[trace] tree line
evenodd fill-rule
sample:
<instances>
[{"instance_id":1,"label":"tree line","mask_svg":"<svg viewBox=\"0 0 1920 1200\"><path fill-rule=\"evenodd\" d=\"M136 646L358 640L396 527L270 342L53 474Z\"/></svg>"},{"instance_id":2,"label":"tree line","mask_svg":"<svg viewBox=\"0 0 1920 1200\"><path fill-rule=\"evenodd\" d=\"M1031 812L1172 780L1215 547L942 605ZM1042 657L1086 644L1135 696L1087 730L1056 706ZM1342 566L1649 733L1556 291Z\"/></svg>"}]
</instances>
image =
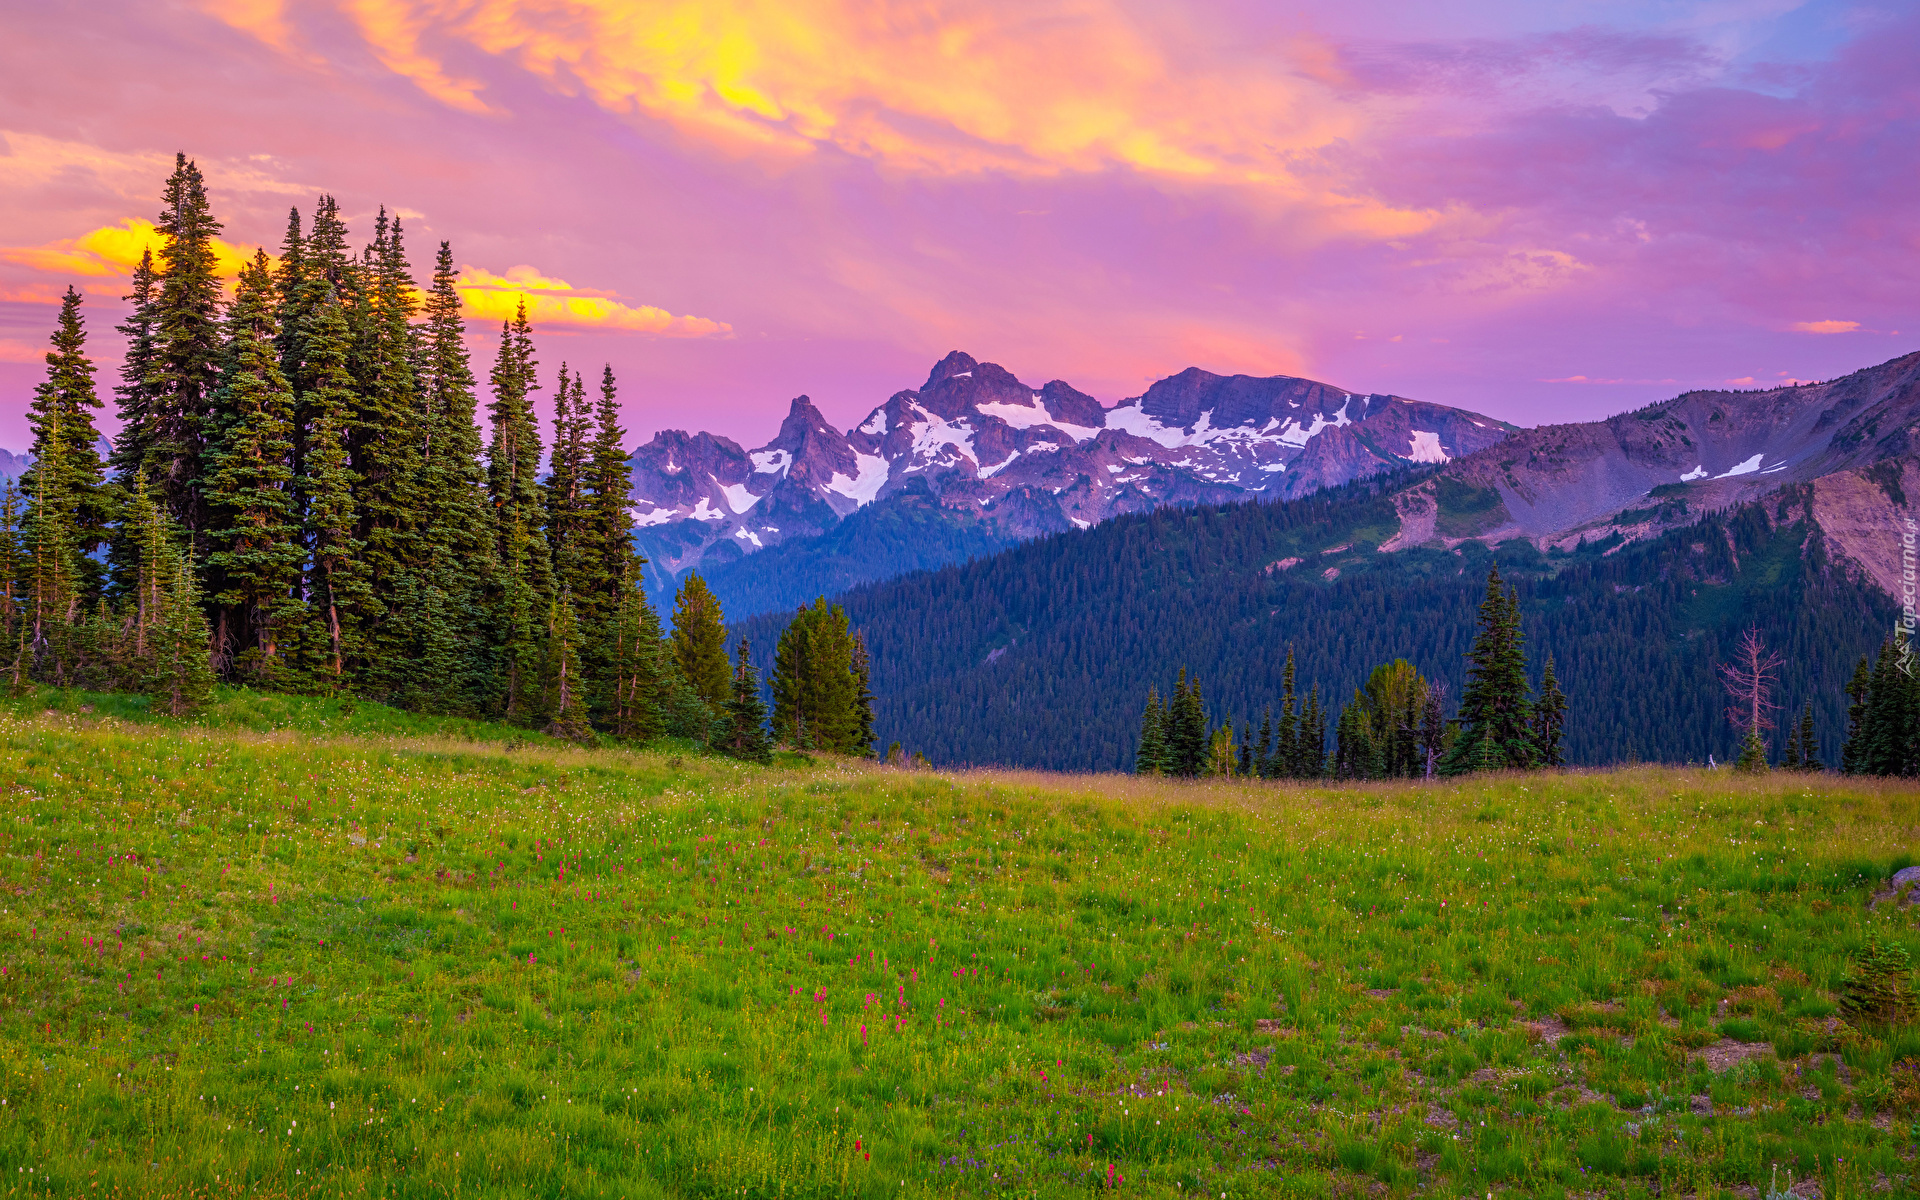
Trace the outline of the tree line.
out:
<instances>
[{"instance_id":1,"label":"tree line","mask_svg":"<svg viewBox=\"0 0 1920 1200\"><path fill-rule=\"evenodd\" d=\"M720 607L698 576L682 583L670 636L647 598L631 533L629 467L611 367L596 380L563 362L556 373L548 438L533 403L542 387L525 307L503 324L489 373L484 432L449 242L440 242L429 286L414 283L401 220L380 210L371 241L355 253L334 197L320 196L310 219L293 209L277 259L256 251L227 294L216 272L215 239L222 229L197 166L181 154L162 192L159 253L147 252L133 272L116 404L121 426L103 457L94 414L102 409L77 291L67 289L30 410L32 466L0 495L0 615L14 683L144 690L174 712L190 711L220 681L273 691L356 694L407 709L500 719L566 738L684 736L746 757L765 758L772 741L759 674L743 641L730 661ZM873 734L863 649L836 608L793 630L790 661L773 680L793 744L850 751Z\"/></svg>"},{"instance_id":2,"label":"tree line","mask_svg":"<svg viewBox=\"0 0 1920 1200\"><path fill-rule=\"evenodd\" d=\"M1134 765L1136 773L1192 777L1208 776L1277 779L1343 779L1431 778L1487 770L1560 766L1568 700L1556 678L1552 656L1546 660L1537 697L1528 678L1517 591L1502 580L1496 564L1490 571L1475 638L1468 654L1467 683L1457 715L1447 717L1445 683L1427 680L1404 658L1376 667L1339 713L1329 748L1326 716L1316 683L1302 700L1297 695L1294 653L1290 648L1283 668L1278 718L1269 705L1257 733L1243 722L1237 744L1231 721L1211 726L1199 683L1182 669L1166 701L1149 688Z\"/></svg>"}]
</instances>

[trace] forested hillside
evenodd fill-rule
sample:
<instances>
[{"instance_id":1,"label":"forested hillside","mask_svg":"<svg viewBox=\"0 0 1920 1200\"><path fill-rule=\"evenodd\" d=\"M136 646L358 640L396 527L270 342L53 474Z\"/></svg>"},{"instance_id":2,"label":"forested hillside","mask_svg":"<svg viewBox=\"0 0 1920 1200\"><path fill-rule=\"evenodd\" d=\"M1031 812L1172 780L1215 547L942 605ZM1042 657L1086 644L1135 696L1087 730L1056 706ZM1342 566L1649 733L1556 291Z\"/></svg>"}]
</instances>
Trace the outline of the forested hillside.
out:
<instances>
[{"instance_id":1,"label":"forested hillside","mask_svg":"<svg viewBox=\"0 0 1920 1200\"><path fill-rule=\"evenodd\" d=\"M1831 562L1799 487L1622 549L1615 540L1544 555L1525 542L1376 553L1398 525L1388 494L1414 477L1405 473L1300 501L1153 512L1025 544L997 557L856 589L843 600L871 647L881 742L896 740L938 762L1009 763L1067 769L1122 769L1131 763L1147 688L1167 689L1181 665L1197 673L1214 716L1258 723L1263 706L1278 699L1286 650L1296 649L1302 691L1316 681L1331 708L1344 702L1373 666L1403 656L1458 695L1490 558L1518 588L1534 677L1550 649L1570 700L1565 745L1571 763L1726 758L1737 749L1715 670L1749 622L1786 658L1778 698L1790 713L1813 701L1822 754L1834 763L1844 734L1845 685L1859 655L1877 647L1895 615L1890 599ZM755 644L771 648L783 616L746 623Z\"/></svg>"},{"instance_id":2,"label":"forested hillside","mask_svg":"<svg viewBox=\"0 0 1920 1200\"><path fill-rule=\"evenodd\" d=\"M835 595L860 584L993 554L1017 543L1018 539L965 512L946 511L924 482L914 481L908 489L856 511L830 530L815 536L787 541L704 572L709 585L727 612L745 616L777 611L786 612L817 597ZM657 566L649 566L649 584L660 598L670 595L676 580Z\"/></svg>"}]
</instances>

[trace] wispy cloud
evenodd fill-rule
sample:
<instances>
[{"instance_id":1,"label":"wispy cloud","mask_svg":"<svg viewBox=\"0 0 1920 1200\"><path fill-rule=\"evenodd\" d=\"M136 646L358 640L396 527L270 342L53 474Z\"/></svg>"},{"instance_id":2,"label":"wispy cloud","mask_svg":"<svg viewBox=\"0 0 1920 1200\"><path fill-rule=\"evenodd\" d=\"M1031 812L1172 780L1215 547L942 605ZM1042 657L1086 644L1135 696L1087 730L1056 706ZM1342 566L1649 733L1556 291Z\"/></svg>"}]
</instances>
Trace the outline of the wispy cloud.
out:
<instances>
[{"instance_id":1,"label":"wispy cloud","mask_svg":"<svg viewBox=\"0 0 1920 1200\"><path fill-rule=\"evenodd\" d=\"M456 288L462 299L464 317L479 320L510 320L524 301L530 321L536 326L560 326L624 331L678 338L725 337L733 331L729 324L695 316L677 316L655 306L625 304L613 293L577 288L563 279L546 276L533 267L520 264L498 275L479 267L462 266Z\"/></svg>"}]
</instances>

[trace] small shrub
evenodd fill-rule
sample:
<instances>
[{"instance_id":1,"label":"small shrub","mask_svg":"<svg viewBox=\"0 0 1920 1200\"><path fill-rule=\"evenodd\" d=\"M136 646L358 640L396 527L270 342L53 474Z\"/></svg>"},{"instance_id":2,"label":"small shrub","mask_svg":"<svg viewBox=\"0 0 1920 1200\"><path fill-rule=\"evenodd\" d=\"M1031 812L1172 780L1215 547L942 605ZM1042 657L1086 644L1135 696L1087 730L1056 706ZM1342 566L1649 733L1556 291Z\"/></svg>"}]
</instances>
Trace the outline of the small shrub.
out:
<instances>
[{"instance_id":1,"label":"small shrub","mask_svg":"<svg viewBox=\"0 0 1920 1200\"><path fill-rule=\"evenodd\" d=\"M1841 1013L1849 1022L1856 1025L1883 1026L1906 1023L1915 1017L1915 1005L1911 982L1912 968L1910 954L1900 945L1881 942L1876 935L1853 961L1842 981Z\"/></svg>"}]
</instances>

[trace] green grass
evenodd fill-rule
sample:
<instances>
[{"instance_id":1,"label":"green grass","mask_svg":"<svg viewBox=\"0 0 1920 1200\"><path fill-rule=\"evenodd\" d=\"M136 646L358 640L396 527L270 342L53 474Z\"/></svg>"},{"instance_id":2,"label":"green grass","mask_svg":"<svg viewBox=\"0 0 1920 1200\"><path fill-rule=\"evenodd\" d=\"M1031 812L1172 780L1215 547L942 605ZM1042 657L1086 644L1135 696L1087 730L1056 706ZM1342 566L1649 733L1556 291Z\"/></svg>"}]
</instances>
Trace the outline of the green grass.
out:
<instances>
[{"instance_id":1,"label":"green grass","mask_svg":"<svg viewBox=\"0 0 1920 1200\"><path fill-rule=\"evenodd\" d=\"M1914 790L1870 782L1662 770L1331 789L994 773L908 773L832 761L751 768L685 751L579 750L497 727L233 692L196 724L165 722L122 700L43 693L0 708L0 968L0 1194L100 1196L1073 1196L1107 1188L1147 1195L1732 1195L1789 1169L1835 1196L1911 1188L1920 1029L1853 1030L1837 1022L1836 988L1870 929L1919 950L1911 909L1865 907L1920 825Z\"/></svg>"}]
</instances>

